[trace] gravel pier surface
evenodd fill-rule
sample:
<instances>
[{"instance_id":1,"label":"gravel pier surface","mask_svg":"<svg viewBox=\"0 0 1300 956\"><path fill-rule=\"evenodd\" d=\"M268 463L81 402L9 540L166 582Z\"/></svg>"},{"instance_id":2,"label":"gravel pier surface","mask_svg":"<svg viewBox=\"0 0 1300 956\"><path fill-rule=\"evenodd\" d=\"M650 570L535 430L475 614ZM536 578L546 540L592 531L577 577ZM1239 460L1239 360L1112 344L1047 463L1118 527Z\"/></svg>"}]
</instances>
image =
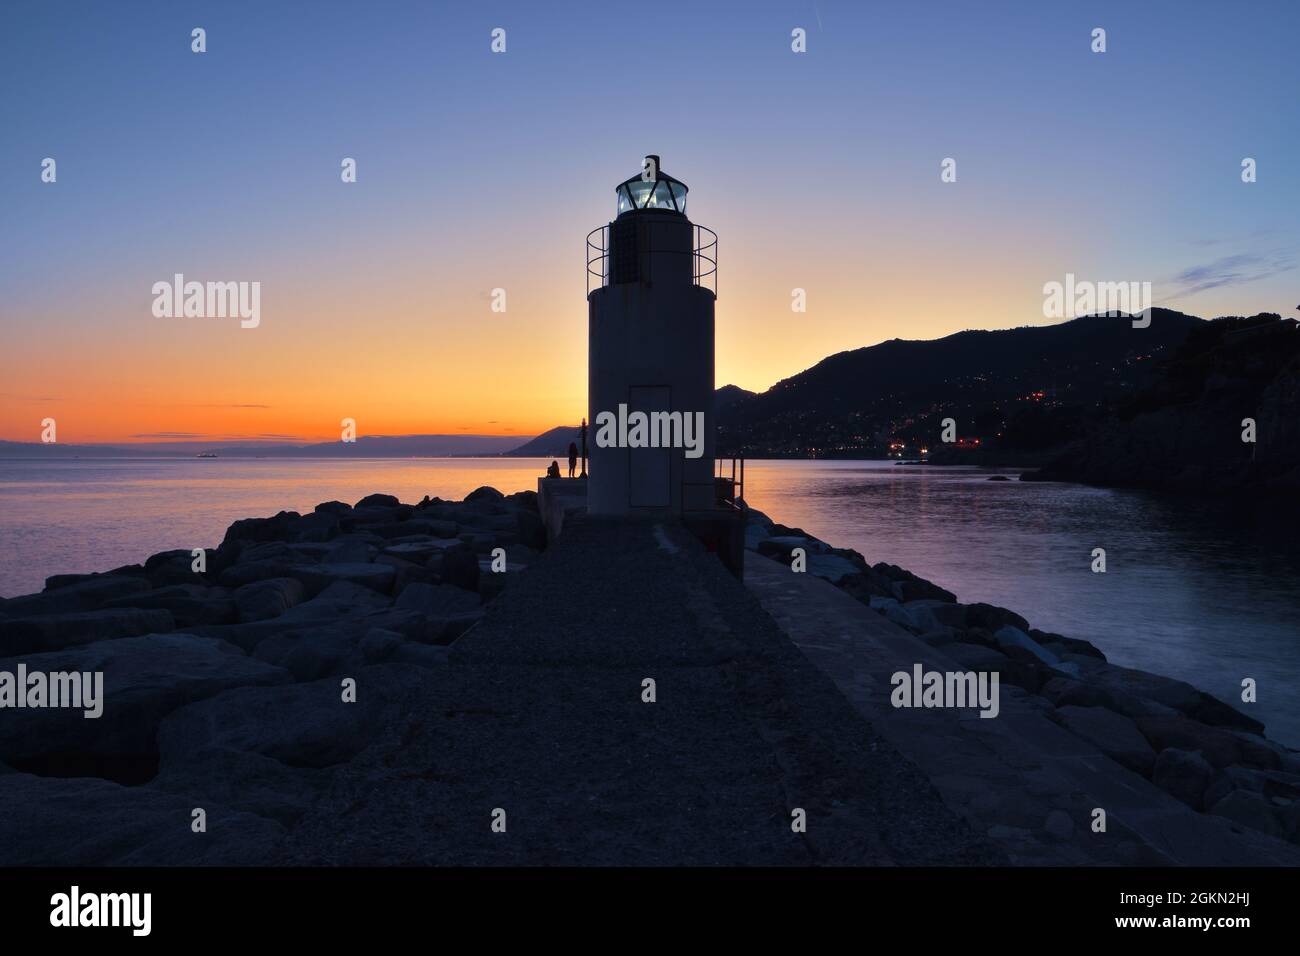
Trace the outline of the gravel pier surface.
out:
<instances>
[{"instance_id":1,"label":"gravel pier surface","mask_svg":"<svg viewBox=\"0 0 1300 956\"><path fill-rule=\"evenodd\" d=\"M563 535L491 606L484 620L453 644L447 664L419 685L377 742L340 772L331 789L277 850L278 862L289 864L532 865L981 865L1005 863L999 852L947 809L925 776L888 744L786 637L751 594L685 531L671 523L615 523L583 518L566 525ZM807 833L792 832L794 808L806 810ZM654 680L655 702L643 702L645 679ZM505 832L493 832L497 809L505 811Z\"/></svg>"}]
</instances>

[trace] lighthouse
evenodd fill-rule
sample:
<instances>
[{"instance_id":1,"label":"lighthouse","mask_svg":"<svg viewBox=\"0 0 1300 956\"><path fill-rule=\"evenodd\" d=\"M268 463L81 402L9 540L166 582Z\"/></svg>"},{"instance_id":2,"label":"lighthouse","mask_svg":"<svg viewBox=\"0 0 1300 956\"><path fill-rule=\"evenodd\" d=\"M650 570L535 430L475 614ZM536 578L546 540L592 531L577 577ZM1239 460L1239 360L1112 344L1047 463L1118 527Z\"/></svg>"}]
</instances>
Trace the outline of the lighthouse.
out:
<instances>
[{"instance_id":1,"label":"lighthouse","mask_svg":"<svg viewBox=\"0 0 1300 956\"><path fill-rule=\"evenodd\" d=\"M616 218L588 235L588 421L592 423L587 510L592 515L681 514L715 510L713 397L717 237L712 231L692 223L686 213L688 186L664 172L657 154L644 157L642 172L616 185Z\"/></svg>"}]
</instances>

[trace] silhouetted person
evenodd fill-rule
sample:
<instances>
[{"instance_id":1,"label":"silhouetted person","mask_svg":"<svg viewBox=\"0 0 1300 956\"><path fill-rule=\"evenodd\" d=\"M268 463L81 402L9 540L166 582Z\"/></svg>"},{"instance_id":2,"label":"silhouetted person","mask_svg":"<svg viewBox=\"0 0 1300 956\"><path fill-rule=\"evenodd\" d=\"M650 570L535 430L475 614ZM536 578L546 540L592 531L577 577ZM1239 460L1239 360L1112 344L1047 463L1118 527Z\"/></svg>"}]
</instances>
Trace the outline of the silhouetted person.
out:
<instances>
[{"instance_id":1,"label":"silhouetted person","mask_svg":"<svg viewBox=\"0 0 1300 956\"><path fill-rule=\"evenodd\" d=\"M560 478L561 476L560 469L557 461L553 460L547 470L546 477L549 478Z\"/></svg>"},{"instance_id":2,"label":"silhouetted person","mask_svg":"<svg viewBox=\"0 0 1300 956\"><path fill-rule=\"evenodd\" d=\"M576 444L571 441L568 451L568 458L569 478L574 478L577 465L578 451Z\"/></svg>"}]
</instances>

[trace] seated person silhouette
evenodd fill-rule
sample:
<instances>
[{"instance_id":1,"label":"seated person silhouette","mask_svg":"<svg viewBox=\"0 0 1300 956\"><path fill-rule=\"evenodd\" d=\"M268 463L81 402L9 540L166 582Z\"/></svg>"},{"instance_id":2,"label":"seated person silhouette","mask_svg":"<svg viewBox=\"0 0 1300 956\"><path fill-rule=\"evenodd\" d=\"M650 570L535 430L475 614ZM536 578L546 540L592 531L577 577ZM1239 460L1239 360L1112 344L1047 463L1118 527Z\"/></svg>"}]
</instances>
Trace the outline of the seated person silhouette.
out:
<instances>
[{"instance_id":1,"label":"seated person silhouette","mask_svg":"<svg viewBox=\"0 0 1300 956\"><path fill-rule=\"evenodd\" d=\"M547 478L560 478L561 476L560 468L557 461L553 460L547 470L546 475Z\"/></svg>"}]
</instances>

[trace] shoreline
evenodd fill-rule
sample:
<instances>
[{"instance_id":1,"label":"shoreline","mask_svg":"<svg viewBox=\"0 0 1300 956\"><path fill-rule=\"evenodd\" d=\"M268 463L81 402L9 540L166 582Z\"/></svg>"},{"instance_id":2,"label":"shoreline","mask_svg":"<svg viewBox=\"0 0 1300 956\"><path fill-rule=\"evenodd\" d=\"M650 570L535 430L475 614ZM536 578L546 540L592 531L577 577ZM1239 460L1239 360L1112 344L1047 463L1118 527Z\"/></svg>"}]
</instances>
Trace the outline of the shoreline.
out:
<instances>
[{"instance_id":1,"label":"shoreline","mask_svg":"<svg viewBox=\"0 0 1300 956\"><path fill-rule=\"evenodd\" d=\"M0 670L103 672L105 709L95 722L69 710L34 710L0 734L0 789L12 789L6 805L58 803L137 832L151 817L137 815L142 798L165 814L202 795L258 839L277 842L316 806L338 775L387 732L406 698L476 643L497 598L521 582L549 550L534 491L506 495L484 486L457 502L426 498L414 506L378 493L350 505L325 501L309 513L235 520L219 547L196 553L173 550L100 574L53 575L41 593L0 600ZM1102 780L1123 779L1174 800L1164 813L1194 813L1200 826L1230 826L1248 836L1223 838L1223 851L1277 861L1251 840L1299 843L1300 754L1266 739L1262 723L1181 681L1110 665L1090 643L1035 629L1013 610L969 603L904 569L841 549L751 509L745 536L750 561L788 569L795 547L806 551L807 573L855 601L845 620L921 659L932 652L971 671L996 671L1013 706L1004 718L973 722L998 726L1012 748L1033 747L1010 729L1031 717L1102 761ZM1071 822L1069 840L982 818L973 809L963 814L1015 860L1096 862L1080 844L1082 823ZM926 763L900 713L877 709L888 689L858 701L859 711L938 783L943 774ZM175 835L130 859L195 863L194 850ZM337 704L339 675L359 675L364 706L341 714ZM838 669L870 664L867 646L849 642L842 651L863 661L820 664L834 680ZM786 638L815 657L817 634L801 636L797 616L786 619ZM201 862L256 858L253 845L236 844ZM22 861L24 825L15 819L10 856ZM788 570L757 596L766 607ZM1062 827L1058 807L1045 815L1048 832ZM1130 851L1180 856L1136 841ZM1006 792L1017 796L1031 778L1015 776ZM849 700L861 687L841 685Z\"/></svg>"}]
</instances>

